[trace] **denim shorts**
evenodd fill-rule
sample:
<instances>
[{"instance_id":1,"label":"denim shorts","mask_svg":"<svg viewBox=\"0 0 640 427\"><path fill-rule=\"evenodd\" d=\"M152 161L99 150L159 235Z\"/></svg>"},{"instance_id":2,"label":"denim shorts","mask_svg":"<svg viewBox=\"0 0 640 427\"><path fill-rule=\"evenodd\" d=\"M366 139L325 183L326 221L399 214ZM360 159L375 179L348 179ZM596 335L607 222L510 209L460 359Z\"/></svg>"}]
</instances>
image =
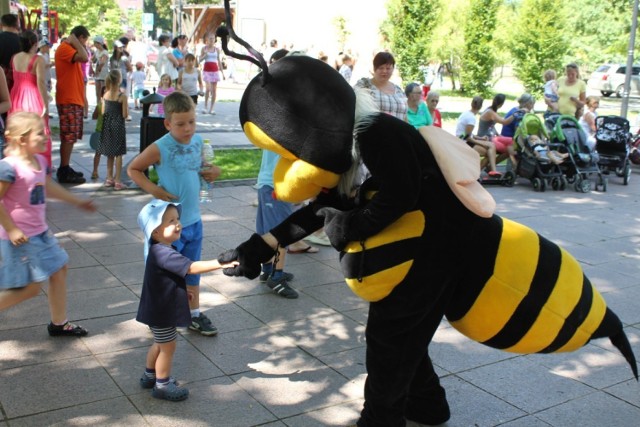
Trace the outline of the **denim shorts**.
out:
<instances>
[{"instance_id":1,"label":"denim shorts","mask_svg":"<svg viewBox=\"0 0 640 427\"><path fill-rule=\"evenodd\" d=\"M273 198L273 187L265 185L258 190L258 208L256 222L256 232L261 235L266 233L278 225L293 212L293 205L290 203L277 200Z\"/></svg>"},{"instance_id":2,"label":"denim shorts","mask_svg":"<svg viewBox=\"0 0 640 427\"><path fill-rule=\"evenodd\" d=\"M203 239L203 229L202 222L199 221L182 229L181 236L179 240L173 243L173 246L183 255L193 261L200 261ZM199 286L200 280L200 275L188 274L185 276L186 284L190 286Z\"/></svg>"},{"instance_id":3,"label":"denim shorts","mask_svg":"<svg viewBox=\"0 0 640 427\"><path fill-rule=\"evenodd\" d=\"M20 288L34 282L43 282L66 265L68 261L68 255L51 231L48 230L38 235L30 237L28 242L19 246L14 246L10 240L0 240L0 289Z\"/></svg>"}]
</instances>

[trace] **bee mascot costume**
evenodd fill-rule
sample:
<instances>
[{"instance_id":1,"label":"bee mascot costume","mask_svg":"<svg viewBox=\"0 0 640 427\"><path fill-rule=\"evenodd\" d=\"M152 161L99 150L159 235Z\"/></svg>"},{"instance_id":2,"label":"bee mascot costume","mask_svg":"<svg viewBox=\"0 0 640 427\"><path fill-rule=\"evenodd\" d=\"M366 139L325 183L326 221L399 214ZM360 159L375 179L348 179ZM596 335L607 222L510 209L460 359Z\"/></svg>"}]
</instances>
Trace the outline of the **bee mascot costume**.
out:
<instances>
[{"instance_id":1,"label":"bee mascot costume","mask_svg":"<svg viewBox=\"0 0 640 427\"><path fill-rule=\"evenodd\" d=\"M595 338L608 337L622 353L638 378L635 358L620 321L581 270L579 263L560 247L522 225L493 214L495 202L478 183L479 161L476 153L447 132L433 126L416 129L399 119L377 112L366 93L356 95L340 74L323 62L306 56L288 56L268 66L260 54L233 33L227 0L227 25L219 28L225 54L254 62L263 71L250 82L240 104L240 120L247 137L256 145L282 156L274 174L276 198L296 203L314 197L315 201L294 213L265 236L254 235L239 246L220 255L220 262L240 261L238 266L224 271L227 275L257 278L261 263L273 257L278 247L290 244L323 227L334 248L340 251L340 263L350 288L370 303L366 332L366 364L368 373L364 393L365 401L358 426L404 426L406 419L431 426L449 420L449 406L429 356L428 347L443 316L460 332L472 339L495 348L515 353L544 353L573 351ZM228 51L228 34L252 53L253 58ZM364 170L367 178L360 186L357 180Z\"/></svg>"}]
</instances>

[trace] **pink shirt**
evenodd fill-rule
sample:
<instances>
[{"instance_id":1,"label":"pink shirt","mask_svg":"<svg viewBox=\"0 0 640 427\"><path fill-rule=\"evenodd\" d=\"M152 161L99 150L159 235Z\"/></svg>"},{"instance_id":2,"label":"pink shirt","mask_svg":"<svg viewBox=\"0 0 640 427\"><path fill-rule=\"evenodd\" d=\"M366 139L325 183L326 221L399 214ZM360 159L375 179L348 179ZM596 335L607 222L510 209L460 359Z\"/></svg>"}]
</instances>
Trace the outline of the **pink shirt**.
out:
<instances>
[{"instance_id":1,"label":"pink shirt","mask_svg":"<svg viewBox=\"0 0 640 427\"><path fill-rule=\"evenodd\" d=\"M174 92L176 88L172 87L168 87L170 88L159 88L157 89L157 93L161 95L166 96ZM163 104L161 103L159 104L158 105L158 115L160 116L164 116L164 111Z\"/></svg>"},{"instance_id":2,"label":"pink shirt","mask_svg":"<svg viewBox=\"0 0 640 427\"><path fill-rule=\"evenodd\" d=\"M5 158L0 161L0 181L9 182L11 185L0 202L2 203L5 209L16 225L28 238L42 233L48 229L46 221L46 206L45 202L46 190L47 166L45 158L40 155L35 155L41 170L35 170L31 165L11 156ZM8 235L4 228L0 226L0 238L8 241Z\"/></svg>"}]
</instances>

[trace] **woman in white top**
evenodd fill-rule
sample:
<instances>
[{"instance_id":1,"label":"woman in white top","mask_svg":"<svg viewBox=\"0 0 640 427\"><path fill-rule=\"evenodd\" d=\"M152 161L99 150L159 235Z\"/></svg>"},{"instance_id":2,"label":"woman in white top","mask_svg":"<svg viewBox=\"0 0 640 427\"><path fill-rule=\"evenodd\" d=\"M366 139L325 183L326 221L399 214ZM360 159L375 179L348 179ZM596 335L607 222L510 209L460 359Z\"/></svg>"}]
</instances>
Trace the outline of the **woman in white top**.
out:
<instances>
[{"instance_id":1,"label":"woman in white top","mask_svg":"<svg viewBox=\"0 0 640 427\"><path fill-rule=\"evenodd\" d=\"M395 68L395 60L392 54L387 52L380 52L374 56L373 62L374 72L372 78L361 78L354 86L370 89L374 100L381 112L392 115L402 120L407 121L407 99L404 90L390 81Z\"/></svg>"},{"instance_id":2,"label":"woman in white top","mask_svg":"<svg viewBox=\"0 0 640 427\"><path fill-rule=\"evenodd\" d=\"M493 177L498 177L502 174L496 170L496 148L493 142L486 137L476 137L473 133L476 122L476 116L482 108L483 100L482 96L476 96L472 99L471 110L463 112L459 117L456 127L456 135L462 139L472 148L484 157L481 163L481 168L484 168L488 162L490 170L488 174Z\"/></svg>"},{"instance_id":3,"label":"woman in white top","mask_svg":"<svg viewBox=\"0 0 640 427\"><path fill-rule=\"evenodd\" d=\"M170 45L171 40L169 36L165 35L161 35L158 39L159 44L158 57L156 64L156 69L159 77L166 73L175 84L178 76L177 65L178 67L178 61L173 54Z\"/></svg>"},{"instance_id":4,"label":"woman in white top","mask_svg":"<svg viewBox=\"0 0 640 427\"><path fill-rule=\"evenodd\" d=\"M216 37L213 33L207 37L205 46L202 48L199 60L203 64L203 73L202 78L206 85L205 92L205 103L203 113L215 114L214 107L216 99L217 84L221 79L220 74L224 80L224 74L222 66L220 50L215 45Z\"/></svg>"}]
</instances>

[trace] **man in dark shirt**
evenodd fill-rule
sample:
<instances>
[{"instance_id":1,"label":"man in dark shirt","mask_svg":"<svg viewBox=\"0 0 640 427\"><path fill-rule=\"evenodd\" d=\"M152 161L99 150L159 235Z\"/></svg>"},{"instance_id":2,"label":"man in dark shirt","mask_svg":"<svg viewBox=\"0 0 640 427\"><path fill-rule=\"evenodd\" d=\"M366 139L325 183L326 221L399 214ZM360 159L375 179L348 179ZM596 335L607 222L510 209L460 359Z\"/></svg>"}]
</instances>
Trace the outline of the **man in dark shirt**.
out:
<instances>
[{"instance_id":1,"label":"man in dark shirt","mask_svg":"<svg viewBox=\"0 0 640 427\"><path fill-rule=\"evenodd\" d=\"M12 56L21 51L19 32L19 25L17 16L12 14L7 14L0 16L0 23L2 30L0 33L0 66L6 77L8 90L11 91L13 84L13 80L10 75L10 63ZM7 115L5 112L2 116L2 120L6 122Z\"/></svg>"},{"instance_id":2,"label":"man in dark shirt","mask_svg":"<svg viewBox=\"0 0 640 427\"><path fill-rule=\"evenodd\" d=\"M9 69L11 57L15 54L21 51L19 35L20 31L17 16L12 14L5 14L0 19L0 23L3 31L0 34L0 46L3 46L0 50L0 65L4 69Z\"/></svg>"}]
</instances>

